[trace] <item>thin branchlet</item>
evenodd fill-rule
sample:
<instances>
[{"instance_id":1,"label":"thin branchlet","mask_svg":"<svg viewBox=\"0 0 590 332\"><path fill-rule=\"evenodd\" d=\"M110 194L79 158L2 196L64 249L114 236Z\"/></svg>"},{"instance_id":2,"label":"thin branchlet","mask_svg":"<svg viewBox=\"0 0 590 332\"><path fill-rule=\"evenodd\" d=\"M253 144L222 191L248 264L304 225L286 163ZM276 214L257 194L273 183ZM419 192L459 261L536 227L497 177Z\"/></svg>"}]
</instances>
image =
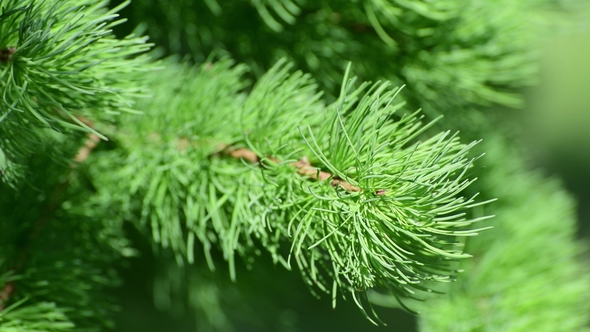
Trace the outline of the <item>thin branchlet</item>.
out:
<instances>
[{"instance_id":1,"label":"thin branchlet","mask_svg":"<svg viewBox=\"0 0 590 332\"><path fill-rule=\"evenodd\" d=\"M329 183L332 186L338 186L343 188L348 191L354 192L358 192L362 191L361 188L355 186L341 179L334 176L328 172L322 171L312 166L307 157L303 157L295 162L291 162L290 165L295 169L298 174L306 176L311 179L321 181L325 181L331 179ZM243 159L253 164L259 163L262 159L254 152L245 148L230 149L229 147L222 150L223 154L227 155L233 158ZM267 155L266 159L274 163L279 164L283 162L281 160ZM376 191L378 195L382 195L386 192L383 188Z\"/></svg>"}]
</instances>

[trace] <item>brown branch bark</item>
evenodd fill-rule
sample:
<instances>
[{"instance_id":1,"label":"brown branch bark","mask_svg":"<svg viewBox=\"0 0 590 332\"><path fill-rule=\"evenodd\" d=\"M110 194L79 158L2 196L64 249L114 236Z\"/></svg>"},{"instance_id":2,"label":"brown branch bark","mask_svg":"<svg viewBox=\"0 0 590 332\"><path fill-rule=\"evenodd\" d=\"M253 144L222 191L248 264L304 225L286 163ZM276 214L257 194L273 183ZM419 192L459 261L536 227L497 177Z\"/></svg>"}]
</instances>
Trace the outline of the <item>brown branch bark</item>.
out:
<instances>
[{"instance_id":1,"label":"brown branch bark","mask_svg":"<svg viewBox=\"0 0 590 332\"><path fill-rule=\"evenodd\" d=\"M330 184L334 187L341 187L348 191L355 192L361 192L362 190L346 181L337 177L334 177L331 173L323 171L318 171L318 169L312 166L306 157L304 157L299 160L290 164L296 169L298 174L306 176L311 179L322 181L330 179ZM222 147L222 153L233 158L242 159L254 164L260 162L261 158L254 152L245 148L239 148L233 149L230 147ZM385 190L379 190L375 193L380 196L385 194ZM280 163L281 161L273 157L267 157L274 162Z\"/></svg>"},{"instance_id":2,"label":"brown branch bark","mask_svg":"<svg viewBox=\"0 0 590 332\"><path fill-rule=\"evenodd\" d=\"M100 141L100 139L97 135L93 133L89 133L87 138L83 146L81 147L76 155L73 160L78 164L84 162L90 155L92 151L97 145Z\"/></svg>"},{"instance_id":3,"label":"brown branch bark","mask_svg":"<svg viewBox=\"0 0 590 332\"><path fill-rule=\"evenodd\" d=\"M12 61L12 57L15 52L16 52L16 48L14 47L5 47L7 48L0 49L0 62L4 62L6 63Z\"/></svg>"},{"instance_id":4,"label":"brown branch bark","mask_svg":"<svg viewBox=\"0 0 590 332\"><path fill-rule=\"evenodd\" d=\"M1 292L0 293L0 312L5 308L5 304L14 291L14 285L12 281L10 281L5 284Z\"/></svg>"}]
</instances>

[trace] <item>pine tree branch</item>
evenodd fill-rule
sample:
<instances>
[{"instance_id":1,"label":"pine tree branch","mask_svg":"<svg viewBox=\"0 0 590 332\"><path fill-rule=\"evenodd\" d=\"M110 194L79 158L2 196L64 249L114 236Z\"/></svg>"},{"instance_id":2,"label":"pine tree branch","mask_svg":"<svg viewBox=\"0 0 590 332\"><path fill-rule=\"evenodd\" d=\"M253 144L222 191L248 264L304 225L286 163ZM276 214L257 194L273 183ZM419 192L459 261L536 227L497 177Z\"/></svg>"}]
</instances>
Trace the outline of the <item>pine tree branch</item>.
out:
<instances>
[{"instance_id":1,"label":"pine tree branch","mask_svg":"<svg viewBox=\"0 0 590 332\"><path fill-rule=\"evenodd\" d=\"M364 309L365 292L371 289L384 290L399 298L417 297L417 293L429 290L431 282L448 282L457 273L452 262L468 257L464 252L461 237L477 235L482 229L473 229L469 225L489 217L471 218L471 208L487 203L463 194L474 180L469 173L474 161L468 154L477 141L462 145L458 136L448 131L425 137L432 123L422 125L420 112L399 114L404 104L395 100L400 89L390 87L389 83L362 83L356 88L348 67L338 101L326 105L311 77L300 72L290 73L291 65L282 60L266 73L247 94L242 78L244 69L227 60L195 68L168 62L170 68L150 82L155 98L137 103L145 116L124 118L120 139L122 149L112 149L97 159L90 171L104 196L103 210L131 207L122 213L133 213L140 229L149 228L156 244L172 249L178 262L194 263L195 246L202 245L207 263L214 270L214 261L209 251L220 248L229 266L230 278L236 279L235 262L238 256L251 263L253 242L260 241L275 262L290 268L296 263L304 280L312 289L331 294L334 302L341 291L349 293L368 318L374 315Z\"/></svg>"},{"instance_id":2,"label":"pine tree branch","mask_svg":"<svg viewBox=\"0 0 590 332\"><path fill-rule=\"evenodd\" d=\"M41 235L43 230L59 208L64 200L65 193L70 184L68 180L56 184L46 204L40 217L34 223L30 229L29 235L26 246L21 252L16 262L12 268L12 272L16 273L22 269L28 259L32 243L36 242ZM76 163L72 163L65 173L67 175L81 163L85 161L101 140L96 134L89 132L84 143L79 149L73 160ZM5 305L15 290L15 286L13 281L9 281L4 286L0 292L0 313L5 307ZM77 119L91 128L94 128L94 123L89 119L78 115Z\"/></svg>"}]
</instances>

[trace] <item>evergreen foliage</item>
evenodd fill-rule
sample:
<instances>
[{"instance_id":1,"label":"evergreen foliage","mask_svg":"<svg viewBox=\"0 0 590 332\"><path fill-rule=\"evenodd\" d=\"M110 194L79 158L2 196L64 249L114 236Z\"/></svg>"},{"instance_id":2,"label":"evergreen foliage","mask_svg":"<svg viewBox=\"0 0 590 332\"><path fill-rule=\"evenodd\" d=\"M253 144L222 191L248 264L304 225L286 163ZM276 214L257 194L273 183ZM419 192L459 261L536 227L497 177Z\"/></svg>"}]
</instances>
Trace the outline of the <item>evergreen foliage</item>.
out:
<instances>
[{"instance_id":1,"label":"evergreen foliage","mask_svg":"<svg viewBox=\"0 0 590 332\"><path fill-rule=\"evenodd\" d=\"M519 89L536 81L535 43L540 29L535 20L546 17L541 10L557 6L549 0L449 0L430 2L415 0L222 0L186 1L134 0L109 7L108 1L66 0L0 0L0 65L2 93L0 111L0 331L96 331L114 327L111 317L118 304L105 290L122 286L115 270L137 253L124 227L130 223L152 247L160 271L154 283L154 301L159 310L197 311L199 330L236 331L243 320L270 327L249 305L282 306L263 297L274 290L289 291L277 270L265 269L264 261L298 271L314 295L327 294L335 307L339 295L355 303L368 319L379 325L374 306L399 307L419 311L420 331L583 331L589 321L589 275L578 258L586 248L574 240L575 222L572 200L556 181L526 169L522 149L508 144L507 121L496 116L488 106L522 107ZM119 11L127 14L149 34L165 54L189 55L181 62L174 56L156 62L141 54L151 46L130 30L119 39L110 31L124 21L117 19ZM243 278L266 283L248 290L237 288ZM458 139L458 128L471 143Z\"/></svg>"},{"instance_id":2,"label":"evergreen foliage","mask_svg":"<svg viewBox=\"0 0 590 332\"><path fill-rule=\"evenodd\" d=\"M4 321L0 321L0 331L13 325L23 329L45 330L41 317L55 317L56 323L64 320L64 324L47 325L48 330L75 326L76 330L91 331L100 330L100 326L111 326L110 315L116 307L111 299L104 292L104 288L119 285L113 263L133 253L122 231L120 220L104 218L96 219L91 216L93 209L87 202L92 195L81 181L80 170L72 169L51 161L51 155L44 158L32 158L28 165L37 171L34 178L27 179L36 186L23 184L12 194L12 189L5 187L0 198L0 242L2 246L2 305L7 316ZM53 307L54 313L48 312Z\"/></svg>"},{"instance_id":3,"label":"evergreen foliage","mask_svg":"<svg viewBox=\"0 0 590 332\"><path fill-rule=\"evenodd\" d=\"M244 68L223 60L192 69L166 61L166 71L149 82L158 97L139 103L146 115L125 117L115 137L125 148L111 151L97 157L107 162L94 169L92 177L106 179L95 186L109 190L106 209L124 208L136 212L140 225L149 227L155 242L173 249L179 263L185 257L192 264L195 242L202 244L209 267L214 267L210 252L212 247L220 247L229 265L231 278L236 279L234 263L236 254L249 261L258 244L270 252L274 261L290 268L292 259L309 285L331 294L335 302L338 287L346 290L356 299L369 289L377 287L400 297L412 296L428 280L446 281L454 274L449 265L450 260L467 257L455 236L476 236L477 230L465 228L476 220L468 216L469 209L481 204L460 194L474 181L465 175L474 160L465 156L473 145L461 145L456 136L445 132L420 142L415 140L427 127L419 124L416 113L394 117L402 105L394 101L399 89L391 89L385 82L352 89L354 79L345 81L340 98L332 105L323 104L310 77L299 72L289 74L290 66L281 61L259 80L248 95L241 93Z\"/></svg>"},{"instance_id":4,"label":"evergreen foliage","mask_svg":"<svg viewBox=\"0 0 590 332\"><path fill-rule=\"evenodd\" d=\"M111 32L112 27L125 21L116 19L119 8L107 9L108 1L63 1L5 0L0 2L2 13L0 17L0 56L2 96L2 106L0 110L0 179L6 183L13 183L23 175L25 159L54 138L42 128L51 129L66 134L73 130L92 132L104 139L106 138L85 123L83 118L91 118L102 122L108 120L112 115L132 110L129 97L140 93L141 89L132 85L128 78L128 73L149 69L145 57L128 58L146 50L145 38L130 37L123 39L115 39Z\"/></svg>"}]
</instances>

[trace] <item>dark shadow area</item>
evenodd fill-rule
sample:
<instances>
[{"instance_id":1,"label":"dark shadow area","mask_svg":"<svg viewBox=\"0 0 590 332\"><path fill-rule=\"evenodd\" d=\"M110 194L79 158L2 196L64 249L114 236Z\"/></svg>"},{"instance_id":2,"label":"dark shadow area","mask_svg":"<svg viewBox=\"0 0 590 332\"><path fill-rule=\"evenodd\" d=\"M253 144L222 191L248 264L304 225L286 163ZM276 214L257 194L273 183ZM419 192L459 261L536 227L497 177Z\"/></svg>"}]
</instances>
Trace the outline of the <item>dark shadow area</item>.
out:
<instances>
[{"instance_id":1,"label":"dark shadow area","mask_svg":"<svg viewBox=\"0 0 590 332\"><path fill-rule=\"evenodd\" d=\"M306 287L297 271L288 271L281 266L275 266L271 263L266 264L270 259L263 254L257 260L251 272L243 266L237 266L237 283L232 283L229 279L229 273L221 260L213 273L207 273L215 279L219 278L219 283L240 293L237 297L245 298L244 303L232 304L239 311L227 313L237 331L344 331L393 331L410 332L417 331L417 321L415 316L399 309L375 308L379 318L388 326L375 326L365 319L350 297L346 301L339 297L336 309L332 309L331 297L325 294L319 299L315 298ZM123 287L112 291L119 300L121 309L115 318L116 331L134 332L185 331L200 331L198 321L203 318L188 310L181 316L159 311L155 307L152 295L153 281L159 265L145 236L130 225L126 230L135 247L141 252L141 256L130 259L126 267L120 269L120 274L123 279ZM251 317L243 317L245 311Z\"/></svg>"}]
</instances>

